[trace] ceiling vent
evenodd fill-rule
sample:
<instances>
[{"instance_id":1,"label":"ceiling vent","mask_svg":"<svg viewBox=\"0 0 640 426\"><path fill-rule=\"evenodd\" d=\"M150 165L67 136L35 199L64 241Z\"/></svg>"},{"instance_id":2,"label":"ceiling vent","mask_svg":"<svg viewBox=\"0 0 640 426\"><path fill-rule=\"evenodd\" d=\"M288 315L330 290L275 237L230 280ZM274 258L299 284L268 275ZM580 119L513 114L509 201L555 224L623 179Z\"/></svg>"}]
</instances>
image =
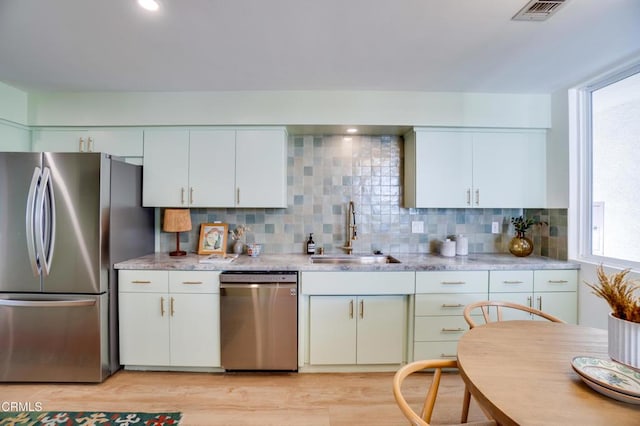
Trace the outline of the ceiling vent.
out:
<instances>
[{"instance_id":1,"label":"ceiling vent","mask_svg":"<svg viewBox=\"0 0 640 426\"><path fill-rule=\"evenodd\" d=\"M511 20L524 21L542 21L547 19L552 15L564 4L569 0L530 0Z\"/></svg>"}]
</instances>

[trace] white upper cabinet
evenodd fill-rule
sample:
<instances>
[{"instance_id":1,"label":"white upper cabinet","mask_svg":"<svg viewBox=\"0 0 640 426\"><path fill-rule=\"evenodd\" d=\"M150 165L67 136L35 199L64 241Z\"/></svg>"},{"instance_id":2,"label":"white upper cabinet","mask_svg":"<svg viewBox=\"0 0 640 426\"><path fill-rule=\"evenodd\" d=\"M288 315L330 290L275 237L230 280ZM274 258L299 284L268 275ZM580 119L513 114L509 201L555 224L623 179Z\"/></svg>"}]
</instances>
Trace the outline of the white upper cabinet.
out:
<instances>
[{"instance_id":1,"label":"white upper cabinet","mask_svg":"<svg viewBox=\"0 0 640 426\"><path fill-rule=\"evenodd\" d=\"M189 207L188 191L189 187L189 130L175 130L149 130L144 132L143 189L143 206Z\"/></svg>"},{"instance_id":2,"label":"white upper cabinet","mask_svg":"<svg viewBox=\"0 0 640 426\"><path fill-rule=\"evenodd\" d=\"M286 132L284 128L272 129L238 130L226 129L157 129L144 131L144 161L143 202L144 206L169 207L286 207Z\"/></svg>"},{"instance_id":3,"label":"white upper cabinet","mask_svg":"<svg viewBox=\"0 0 640 426\"><path fill-rule=\"evenodd\" d=\"M236 206L241 207L287 207L287 138L284 129L267 130L261 129L259 130L236 130Z\"/></svg>"},{"instance_id":4,"label":"white upper cabinet","mask_svg":"<svg viewBox=\"0 0 640 426\"><path fill-rule=\"evenodd\" d=\"M198 207L233 207L235 196L235 179L236 134L234 130L191 130L190 134L189 155L189 201L191 206Z\"/></svg>"},{"instance_id":5,"label":"white upper cabinet","mask_svg":"<svg viewBox=\"0 0 640 426\"><path fill-rule=\"evenodd\" d=\"M421 208L513 208L544 207L546 199L546 140L544 131L527 130L417 129L405 136L405 206Z\"/></svg>"},{"instance_id":6,"label":"white upper cabinet","mask_svg":"<svg viewBox=\"0 0 640 426\"><path fill-rule=\"evenodd\" d=\"M46 129L32 130L32 152L102 152L121 157L143 157L143 131L139 129L74 129L70 130Z\"/></svg>"}]
</instances>

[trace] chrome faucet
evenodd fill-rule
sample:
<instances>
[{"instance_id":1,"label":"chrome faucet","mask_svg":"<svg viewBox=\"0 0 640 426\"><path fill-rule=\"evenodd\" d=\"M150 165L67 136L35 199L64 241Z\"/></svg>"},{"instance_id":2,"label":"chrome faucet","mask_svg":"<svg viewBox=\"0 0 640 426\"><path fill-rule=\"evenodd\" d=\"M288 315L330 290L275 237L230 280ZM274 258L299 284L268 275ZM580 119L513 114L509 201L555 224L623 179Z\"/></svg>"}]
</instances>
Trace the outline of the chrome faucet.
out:
<instances>
[{"instance_id":1,"label":"chrome faucet","mask_svg":"<svg viewBox=\"0 0 640 426\"><path fill-rule=\"evenodd\" d=\"M352 242L357 239L357 229L354 202L350 201L348 206L347 217L347 226L346 245L342 247L348 254L352 254L353 249Z\"/></svg>"}]
</instances>

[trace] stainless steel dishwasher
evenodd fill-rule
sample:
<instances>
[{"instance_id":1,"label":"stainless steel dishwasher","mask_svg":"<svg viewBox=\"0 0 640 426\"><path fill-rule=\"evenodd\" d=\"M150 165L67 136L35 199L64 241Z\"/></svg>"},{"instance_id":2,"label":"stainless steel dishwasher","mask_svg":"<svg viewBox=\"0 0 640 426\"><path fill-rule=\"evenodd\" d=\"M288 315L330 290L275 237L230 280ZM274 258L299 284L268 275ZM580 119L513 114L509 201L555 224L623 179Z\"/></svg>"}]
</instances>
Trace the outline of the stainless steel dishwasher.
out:
<instances>
[{"instance_id":1,"label":"stainless steel dishwasher","mask_svg":"<svg viewBox=\"0 0 640 426\"><path fill-rule=\"evenodd\" d=\"M266 370L297 371L298 343L298 304L297 271L225 271L220 274L220 316L221 338L221 364L227 370Z\"/></svg>"}]
</instances>

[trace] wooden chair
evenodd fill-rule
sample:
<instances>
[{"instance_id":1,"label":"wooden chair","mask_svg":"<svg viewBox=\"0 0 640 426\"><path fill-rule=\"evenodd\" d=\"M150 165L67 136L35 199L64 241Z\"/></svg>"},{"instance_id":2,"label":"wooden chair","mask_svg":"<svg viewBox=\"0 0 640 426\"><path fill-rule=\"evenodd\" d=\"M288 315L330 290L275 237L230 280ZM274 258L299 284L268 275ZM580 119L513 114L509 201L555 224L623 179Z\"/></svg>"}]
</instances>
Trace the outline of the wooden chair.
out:
<instances>
[{"instance_id":1,"label":"wooden chair","mask_svg":"<svg viewBox=\"0 0 640 426\"><path fill-rule=\"evenodd\" d=\"M503 320L503 311L511 309L520 311L524 311L539 317L544 318L552 322L564 323L564 321L554 316L537 309L528 306L510 302L500 301L490 301L481 301L469 304L465 308L463 312L464 317L470 328L473 328L477 325L472 317L473 311L478 308L481 310L485 323L491 322L491 307L495 308L495 318L498 322Z\"/></svg>"},{"instance_id":2,"label":"wooden chair","mask_svg":"<svg viewBox=\"0 0 640 426\"><path fill-rule=\"evenodd\" d=\"M432 360L425 360L412 362L400 368L395 374L393 381L393 394L398 405L404 416L409 420L411 425L425 426L429 426L434 408L435 404L443 368L457 368L458 365L456 360L445 360L436 359ZM426 369L434 369L433 381L430 385L423 404L421 414L416 413L407 402L403 395L401 390L402 384L407 377L414 373L421 371ZM470 394L466 393L462 411L461 422L468 425L485 426L496 425L495 421L490 420L479 422L466 423L468 415L469 405L468 396L470 399Z\"/></svg>"}]
</instances>

